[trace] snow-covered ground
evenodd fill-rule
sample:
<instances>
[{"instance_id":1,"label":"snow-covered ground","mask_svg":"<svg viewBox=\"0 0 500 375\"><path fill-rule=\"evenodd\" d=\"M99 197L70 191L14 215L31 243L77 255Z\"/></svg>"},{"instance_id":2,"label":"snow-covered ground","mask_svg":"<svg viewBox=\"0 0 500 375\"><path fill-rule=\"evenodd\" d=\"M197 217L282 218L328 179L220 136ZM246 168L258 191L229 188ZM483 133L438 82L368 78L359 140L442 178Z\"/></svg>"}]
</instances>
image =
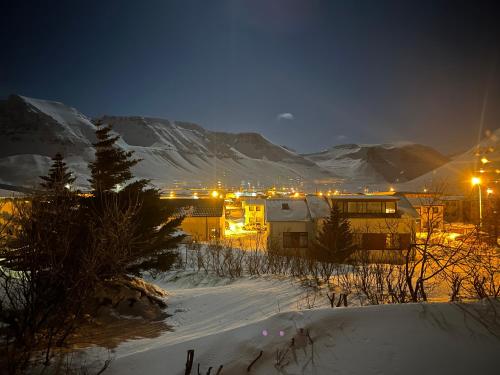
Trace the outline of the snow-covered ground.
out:
<instances>
[{"instance_id":1,"label":"snow-covered ground","mask_svg":"<svg viewBox=\"0 0 500 375\"><path fill-rule=\"evenodd\" d=\"M197 374L197 366L200 362L200 373L206 374L209 367L213 367L211 374L215 374L220 365L224 366L221 374L244 374L252 361L263 351L263 355L251 368L250 374L476 374L496 373L500 350L500 332L498 320L488 314L489 304L456 305L452 304L415 304L338 308L327 308L327 297L318 297L314 302L299 284L288 278L269 277L241 278L233 281L182 271L178 273L170 273L168 279L154 281L170 292L167 313L172 314L166 321L173 329L155 338L130 341L121 344L114 352L114 359L106 374L184 374L187 350L195 349L193 374ZM276 366L278 350L281 354L280 365ZM313 303L315 309L307 309Z\"/></svg>"}]
</instances>

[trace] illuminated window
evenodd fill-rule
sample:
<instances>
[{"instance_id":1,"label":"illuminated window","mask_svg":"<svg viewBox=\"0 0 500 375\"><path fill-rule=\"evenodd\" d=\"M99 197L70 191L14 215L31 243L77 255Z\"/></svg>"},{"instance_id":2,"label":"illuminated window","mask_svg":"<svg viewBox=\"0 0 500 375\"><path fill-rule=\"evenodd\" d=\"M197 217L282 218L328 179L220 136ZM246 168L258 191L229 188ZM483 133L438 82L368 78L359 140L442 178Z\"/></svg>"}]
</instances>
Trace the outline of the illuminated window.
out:
<instances>
[{"instance_id":1,"label":"illuminated window","mask_svg":"<svg viewBox=\"0 0 500 375\"><path fill-rule=\"evenodd\" d=\"M386 202L385 209L385 213L396 213L396 203L394 202Z\"/></svg>"}]
</instances>

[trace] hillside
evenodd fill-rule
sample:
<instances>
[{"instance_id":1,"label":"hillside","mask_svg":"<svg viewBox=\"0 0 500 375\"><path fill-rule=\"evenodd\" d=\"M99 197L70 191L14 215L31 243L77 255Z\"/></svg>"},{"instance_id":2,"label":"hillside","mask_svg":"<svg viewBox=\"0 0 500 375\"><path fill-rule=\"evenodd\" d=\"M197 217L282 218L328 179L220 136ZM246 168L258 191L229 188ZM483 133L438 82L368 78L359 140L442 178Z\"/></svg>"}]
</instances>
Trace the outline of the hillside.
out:
<instances>
[{"instance_id":1,"label":"hillside","mask_svg":"<svg viewBox=\"0 0 500 375\"><path fill-rule=\"evenodd\" d=\"M336 180L334 175L301 156L273 143L256 133L245 133L235 134L209 131L196 124L144 117L126 117L104 116L103 120L111 125L124 139L119 142L122 148L134 151L142 161L134 169L135 176L147 178L160 187L170 186L174 184L194 186L213 186L219 180L228 185L252 184L257 185L287 184L291 181L310 183ZM93 157L94 126L89 119L75 109L58 102L34 99L13 95L0 104L0 183L27 186L36 184L38 176L47 172L51 157L57 152L62 152L71 168L77 175L77 183L81 188L87 185L88 171L87 164Z\"/></svg>"},{"instance_id":2,"label":"hillside","mask_svg":"<svg viewBox=\"0 0 500 375\"><path fill-rule=\"evenodd\" d=\"M365 186L369 186L380 184L390 184L411 180L445 164L449 159L430 147L418 144L399 144L367 145L348 144L336 146L321 152L303 155L308 159L344 179L354 187L361 189Z\"/></svg>"},{"instance_id":3,"label":"hillside","mask_svg":"<svg viewBox=\"0 0 500 375\"><path fill-rule=\"evenodd\" d=\"M445 189L448 193L462 193L470 191L471 187L471 176L481 176L484 187L495 187L498 182L500 174L500 128L490 133L475 146L463 153L455 156L447 163L413 180L401 185L400 189L420 189L425 186L429 188L436 187L441 189ZM484 166L480 160L485 157L488 161Z\"/></svg>"}]
</instances>

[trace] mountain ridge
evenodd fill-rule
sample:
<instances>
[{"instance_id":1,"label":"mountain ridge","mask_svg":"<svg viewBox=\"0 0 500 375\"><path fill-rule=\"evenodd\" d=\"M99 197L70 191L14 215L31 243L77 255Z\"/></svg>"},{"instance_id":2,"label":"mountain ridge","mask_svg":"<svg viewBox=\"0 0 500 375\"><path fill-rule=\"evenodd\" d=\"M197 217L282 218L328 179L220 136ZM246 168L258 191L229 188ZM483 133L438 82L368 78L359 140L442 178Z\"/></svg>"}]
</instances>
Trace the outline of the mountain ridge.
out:
<instances>
[{"instance_id":1,"label":"mountain ridge","mask_svg":"<svg viewBox=\"0 0 500 375\"><path fill-rule=\"evenodd\" d=\"M132 170L138 178L149 178L159 187L182 186L215 186L218 180L229 186L264 186L301 185L305 188L315 186L339 186L355 189L368 185L384 185L428 172L437 164L444 164L445 157L430 147L411 143L399 144L369 145L347 144L333 146L317 153L300 154L285 146L275 144L259 133L253 132L234 133L208 130L198 124L186 121L174 121L151 116L117 116L105 115L94 119L111 125L114 131L121 136L118 145L127 150L134 151L137 157L144 160ZM76 109L60 102L37 99L12 94L8 99L0 102L0 182L24 186L36 184L38 176L46 173L50 164L50 158L57 152L63 152L69 166L78 177L77 184L82 187L88 186L87 180L89 172L87 166L94 156L92 144L95 140L95 126L90 119ZM422 162L422 152L430 157L427 162ZM431 161L433 155L438 162ZM412 154L408 149L416 149Z\"/></svg>"}]
</instances>

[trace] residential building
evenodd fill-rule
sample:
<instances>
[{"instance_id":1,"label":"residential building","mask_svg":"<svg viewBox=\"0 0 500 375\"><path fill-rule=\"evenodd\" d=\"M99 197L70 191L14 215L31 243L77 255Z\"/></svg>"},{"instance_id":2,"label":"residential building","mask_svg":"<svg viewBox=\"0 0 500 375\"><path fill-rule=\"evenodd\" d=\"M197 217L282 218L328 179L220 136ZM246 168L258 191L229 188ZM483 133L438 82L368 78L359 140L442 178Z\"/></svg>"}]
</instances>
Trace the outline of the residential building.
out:
<instances>
[{"instance_id":1,"label":"residential building","mask_svg":"<svg viewBox=\"0 0 500 375\"><path fill-rule=\"evenodd\" d=\"M225 224L224 199L208 198L193 199L187 198L174 198L165 200L170 207L174 208L174 217L183 216L184 218L181 224L180 229L191 237L196 241L212 241L224 238Z\"/></svg>"},{"instance_id":2,"label":"residential building","mask_svg":"<svg viewBox=\"0 0 500 375\"><path fill-rule=\"evenodd\" d=\"M242 206L244 210L244 219L245 217L244 225L245 229L252 230L261 230L265 229L265 205L266 199L260 199L256 198L254 199L244 199L242 202Z\"/></svg>"},{"instance_id":3,"label":"residential building","mask_svg":"<svg viewBox=\"0 0 500 375\"><path fill-rule=\"evenodd\" d=\"M267 228L267 244L269 249L282 250L300 254L305 252L311 247L314 236L314 228L306 201L305 199L267 199L265 202L265 220Z\"/></svg>"},{"instance_id":4,"label":"residential building","mask_svg":"<svg viewBox=\"0 0 500 375\"><path fill-rule=\"evenodd\" d=\"M439 230L444 230L444 216L445 206L440 198L434 197L409 197L408 200L418 213L420 218L418 227L416 231L423 232Z\"/></svg>"},{"instance_id":5,"label":"residential building","mask_svg":"<svg viewBox=\"0 0 500 375\"><path fill-rule=\"evenodd\" d=\"M340 211L349 221L354 234L355 242L360 250L380 251L408 249L411 244L413 235L415 231L418 217L417 213L404 197L397 196L367 195L340 195L329 198L330 206L337 205Z\"/></svg>"}]
</instances>

